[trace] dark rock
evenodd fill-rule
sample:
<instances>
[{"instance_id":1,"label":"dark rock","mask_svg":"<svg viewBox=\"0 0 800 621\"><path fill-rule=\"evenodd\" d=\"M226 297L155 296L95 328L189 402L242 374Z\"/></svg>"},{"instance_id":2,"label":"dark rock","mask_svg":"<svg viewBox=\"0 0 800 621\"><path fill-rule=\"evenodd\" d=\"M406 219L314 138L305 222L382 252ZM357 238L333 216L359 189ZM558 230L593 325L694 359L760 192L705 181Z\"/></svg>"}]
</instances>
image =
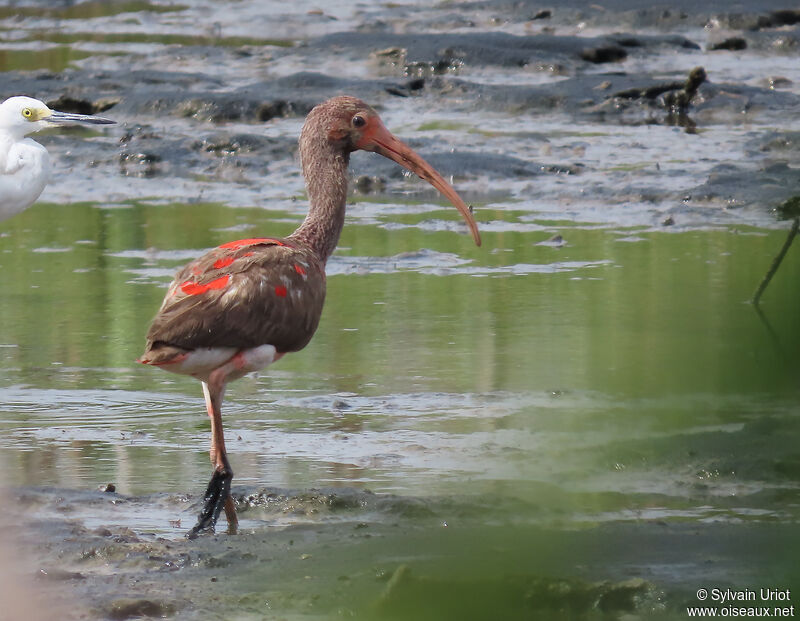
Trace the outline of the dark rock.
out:
<instances>
[{"instance_id":1,"label":"dark rock","mask_svg":"<svg viewBox=\"0 0 800 621\"><path fill-rule=\"evenodd\" d=\"M579 56L584 60L597 64L611 62L616 62L626 59L628 54L622 47L614 46L603 46L601 47L584 49Z\"/></svg>"},{"instance_id":2,"label":"dark rock","mask_svg":"<svg viewBox=\"0 0 800 621\"><path fill-rule=\"evenodd\" d=\"M788 200L797 195L797 189L800 185L800 169L789 166L784 163L776 163L757 170L752 170L733 164L726 164L715 167L710 174L706 183L691 190L692 199L698 201L723 203L727 208L743 207L749 205L777 204Z\"/></svg>"},{"instance_id":3,"label":"dark rock","mask_svg":"<svg viewBox=\"0 0 800 621\"><path fill-rule=\"evenodd\" d=\"M741 37L731 37L710 45L708 49L713 51L722 50L729 50L734 51L739 50L743 50L747 48L747 43L745 39Z\"/></svg>"},{"instance_id":4,"label":"dark rock","mask_svg":"<svg viewBox=\"0 0 800 621\"><path fill-rule=\"evenodd\" d=\"M758 22L758 28L775 28L783 26L794 25L800 23L800 10L796 9L781 9L783 10L772 11L769 15L761 17Z\"/></svg>"},{"instance_id":5,"label":"dark rock","mask_svg":"<svg viewBox=\"0 0 800 621\"><path fill-rule=\"evenodd\" d=\"M108 607L108 617L114 621L142 617L154 617L159 618L168 617L174 615L176 611L176 607L172 603L143 599L133 599L126 598L113 601Z\"/></svg>"},{"instance_id":6,"label":"dark rock","mask_svg":"<svg viewBox=\"0 0 800 621\"><path fill-rule=\"evenodd\" d=\"M699 47L681 36L644 36L616 35L612 37L594 37L560 36L545 34L520 36L499 32L489 32L462 34L400 34L343 32L324 36L310 42L307 53L317 54L334 50L339 54L349 54L359 58L372 54L380 64L398 73L409 75L438 75L458 69L460 65L516 67L584 60L600 63L617 61L625 58L627 53L618 40L644 48L663 46L687 48Z\"/></svg>"},{"instance_id":7,"label":"dark rock","mask_svg":"<svg viewBox=\"0 0 800 621\"><path fill-rule=\"evenodd\" d=\"M58 98L47 102L48 107L64 112L87 115L95 114L95 106L88 100L71 97L67 95L62 95Z\"/></svg>"},{"instance_id":8,"label":"dark rock","mask_svg":"<svg viewBox=\"0 0 800 621\"><path fill-rule=\"evenodd\" d=\"M264 104L257 110L256 115L257 119L262 122L270 120L277 117L289 116L291 108L287 101L277 100L278 101L268 102Z\"/></svg>"},{"instance_id":9,"label":"dark rock","mask_svg":"<svg viewBox=\"0 0 800 621\"><path fill-rule=\"evenodd\" d=\"M701 50L698 44L680 35L643 35L615 34L607 37L613 42L624 47L653 49L662 48Z\"/></svg>"}]
</instances>

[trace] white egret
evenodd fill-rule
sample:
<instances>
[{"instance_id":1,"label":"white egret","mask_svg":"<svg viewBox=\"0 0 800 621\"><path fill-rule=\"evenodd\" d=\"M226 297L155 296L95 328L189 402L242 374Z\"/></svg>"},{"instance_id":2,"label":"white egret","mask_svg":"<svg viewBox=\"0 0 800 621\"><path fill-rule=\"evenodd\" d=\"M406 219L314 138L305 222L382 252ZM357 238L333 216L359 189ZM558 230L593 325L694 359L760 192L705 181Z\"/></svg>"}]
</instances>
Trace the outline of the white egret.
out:
<instances>
[{"instance_id":1,"label":"white egret","mask_svg":"<svg viewBox=\"0 0 800 621\"><path fill-rule=\"evenodd\" d=\"M50 156L44 147L26 136L31 133L57 125L77 123L96 124L112 124L116 121L94 116L60 112L51 109L41 101L29 97L13 96L0 104L0 221L8 218L24 210L36 201L46 186L50 175Z\"/></svg>"}]
</instances>

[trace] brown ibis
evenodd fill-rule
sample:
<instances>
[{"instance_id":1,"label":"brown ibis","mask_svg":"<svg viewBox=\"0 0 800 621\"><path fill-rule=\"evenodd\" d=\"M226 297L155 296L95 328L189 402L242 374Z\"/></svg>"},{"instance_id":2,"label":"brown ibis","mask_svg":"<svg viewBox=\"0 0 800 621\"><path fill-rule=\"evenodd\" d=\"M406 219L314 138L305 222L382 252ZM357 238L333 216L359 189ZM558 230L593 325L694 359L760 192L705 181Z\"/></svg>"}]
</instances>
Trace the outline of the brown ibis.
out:
<instances>
[{"instance_id":1,"label":"brown ibis","mask_svg":"<svg viewBox=\"0 0 800 621\"><path fill-rule=\"evenodd\" d=\"M279 360L283 355L303 349L315 334L320 318L326 292L325 264L339 241L345 218L350 153L359 149L374 152L390 159L429 182L459 210L466 221L476 244L480 245L479 230L469 208L442 176L412 149L389 132L373 108L355 97L341 96L327 100L310 110L299 137L299 150L310 206L302 225L286 238L253 238L228 242L210 251L178 271L147 334L146 349L139 362L200 379L211 424L211 459L214 469L197 523L188 533L189 538L214 531L220 512L224 508L231 534L236 532L237 516L230 489L233 472L226 453L220 409L227 383Z\"/></svg>"}]
</instances>

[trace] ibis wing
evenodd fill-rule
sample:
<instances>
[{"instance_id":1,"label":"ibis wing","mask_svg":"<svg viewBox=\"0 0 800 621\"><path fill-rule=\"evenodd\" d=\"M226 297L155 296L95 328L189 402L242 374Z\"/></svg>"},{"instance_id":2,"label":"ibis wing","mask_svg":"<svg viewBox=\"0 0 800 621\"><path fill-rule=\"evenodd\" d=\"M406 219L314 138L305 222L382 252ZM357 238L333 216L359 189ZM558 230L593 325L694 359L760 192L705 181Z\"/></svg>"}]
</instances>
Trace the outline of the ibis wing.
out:
<instances>
[{"instance_id":1,"label":"ibis wing","mask_svg":"<svg viewBox=\"0 0 800 621\"><path fill-rule=\"evenodd\" d=\"M268 344L275 346L280 353L300 350L309 342L318 325L325 296L325 271L310 253L301 248L275 243L258 243L233 247L221 247L213 250L178 272L147 335L148 349L155 348L160 344L174 346L189 350L204 347L229 347L243 349Z\"/></svg>"}]
</instances>

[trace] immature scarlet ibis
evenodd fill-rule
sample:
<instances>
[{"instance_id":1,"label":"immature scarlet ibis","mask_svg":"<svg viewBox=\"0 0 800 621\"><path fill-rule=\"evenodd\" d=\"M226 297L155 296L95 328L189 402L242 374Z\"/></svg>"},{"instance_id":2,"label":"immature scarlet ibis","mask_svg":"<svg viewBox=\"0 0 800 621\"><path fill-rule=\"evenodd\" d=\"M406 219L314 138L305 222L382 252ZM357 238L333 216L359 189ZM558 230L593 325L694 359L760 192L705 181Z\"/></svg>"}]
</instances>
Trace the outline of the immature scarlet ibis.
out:
<instances>
[{"instance_id":1,"label":"immature scarlet ibis","mask_svg":"<svg viewBox=\"0 0 800 621\"><path fill-rule=\"evenodd\" d=\"M235 506L229 492L233 473L227 457L221 419L221 405L227 383L275 362L287 353L299 351L307 345L318 327L326 291L325 266L338 241L344 223L347 188L347 171L350 153L360 149L384 155L430 183L456 206L469 226L476 244L480 245L479 230L470 211L451 186L413 150L390 133L371 107L354 97L341 96L318 105L308 114L299 139L301 163L310 202L309 212L300 227L285 239L257 238L227 242L178 271L147 334L146 351L138 361L173 372L190 375L201 380L211 427L211 459L214 469L197 523L189 532L188 537L213 531L223 506L231 533L237 526Z\"/></svg>"},{"instance_id":2,"label":"immature scarlet ibis","mask_svg":"<svg viewBox=\"0 0 800 621\"><path fill-rule=\"evenodd\" d=\"M95 116L67 113L51 110L42 101L22 96L16 96L5 100L0 106L0 220L8 218L24 210L36 201L46 186L50 175L50 159L47 150L41 145L25 136L29 134L55 125L80 123L89 124L113 124L115 121Z\"/></svg>"}]
</instances>

